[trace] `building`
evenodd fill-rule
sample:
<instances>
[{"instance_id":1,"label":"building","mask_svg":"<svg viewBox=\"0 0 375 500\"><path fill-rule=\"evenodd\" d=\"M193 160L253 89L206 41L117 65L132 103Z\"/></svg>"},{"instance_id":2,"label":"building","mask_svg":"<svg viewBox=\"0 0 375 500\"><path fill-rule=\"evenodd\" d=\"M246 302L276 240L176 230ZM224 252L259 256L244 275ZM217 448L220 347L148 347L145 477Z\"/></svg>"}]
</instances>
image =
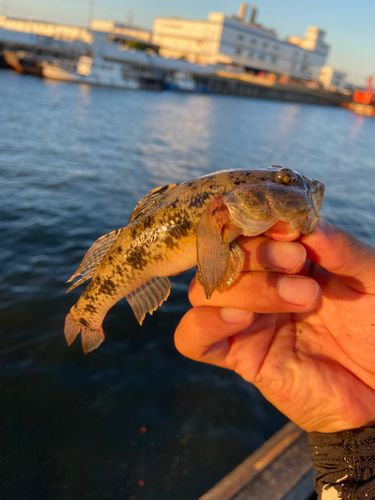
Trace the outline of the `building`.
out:
<instances>
[{"instance_id":1,"label":"building","mask_svg":"<svg viewBox=\"0 0 375 500\"><path fill-rule=\"evenodd\" d=\"M23 48L51 49L76 55L85 53L92 49L93 45L97 46L105 44L114 46L117 51L133 44L137 48L149 49L153 52L157 52L159 48L151 44L151 31L143 30L133 26L128 26L110 21L97 19L92 21L90 26L91 30L79 27L30 20L12 19L0 15L0 44L12 49Z\"/></svg>"},{"instance_id":2,"label":"building","mask_svg":"<svg viewBox=\"0 0 375 500\"><path fill-rule=\"evenodd\" d=\"M93 40L91 34L87 29L79 27L58 24L31 20L11 19L4 16L0 16L0 28L7 31L11 31L52 38L52 39L59 40L66 42L73 42L77 41L82 43L91 44Z\"/></svg>"},{"instance_id":3,"label":"building","mask_svg":"<svg viewBox=\"0 0 375 500\"><path fill-rule=\"evenodd\" d=\"M335 69L330 66L324 66L321 68L321 72L319 76L319 81L323 86L327 90L341 90L344 88L346 75L340 68Z\"/></svg>"},{"instance_id":4,"label":"building","mask_svg":"<svg viewBox=\"0 0 375 500\"><path fill-rule=\"evenodd\" d=\"M151 42L151 38L152 36L151 31L141 29L132 25L126 25L121 23L117 23L114 21L109 20L93 19L90 24L90 31L109 33L115 36L127 37L145 42Z\"/></svg>"},{"instance_id":5,"label":"building","mask_svg":"<svg viewBox=\"0 0 375 500\"><path fill-rule=\"evenodd\" d=\"M90 30L80 27L38 21L18 19L12 19L5 16L0 16L0 28L9 31L27 33L31 35L35 35L49 37L56 40L60 40L68 42L78 41L89 44L93 43L93 38L90 31L109 33L113 35L126 36L130 38L146 42L151 42L151 31L143 30L133 26L128 26L108 20L93 19L90 25Z\"/></svg>"},{"instance_id":6,"label":"building","mask_svg":"<svg viewBox=\"0 0 375 500\"><path fill-rule=\"evenodd\" d=\"M251 8L250 19L246 20L247 3L242 2L237 16L227 16L222 13L209 13L207 20L188 20L174 17L170 18L156 18L153 25L152 43L160 46L160 54L165 57L177 59L183 58L191 62L202 64L214 64L235 65L251 72L262 72L284 74L297 78L317 80L328 53L329 47L324 41L324 32L316 27L309 27L304 38L294 37L284 41L279 39L274 31L267 29L256 23L256 7Z\"/></svg>"}]
</instances>

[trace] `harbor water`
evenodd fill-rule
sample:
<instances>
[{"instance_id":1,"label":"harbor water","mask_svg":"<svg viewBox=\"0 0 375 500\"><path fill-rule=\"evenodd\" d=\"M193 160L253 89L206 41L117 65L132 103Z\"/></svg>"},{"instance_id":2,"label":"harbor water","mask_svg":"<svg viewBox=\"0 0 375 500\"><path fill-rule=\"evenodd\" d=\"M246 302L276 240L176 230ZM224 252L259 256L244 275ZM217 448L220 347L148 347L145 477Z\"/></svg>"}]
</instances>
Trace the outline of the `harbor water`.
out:
<instances>
[{"instance_id":1,"label":"harbor water","mask_svg":"<svg viewBox=\"0 0 375 500\"><path fill-rule=\"evenodd\" d=\"M231 168L265 168L274 163L289 167L327 184L322 215L375 246L375 120L337 108L223 96L184 94L170 92L128 91L48 81L3 70L0 75L0 496L2 500L105 500L196 500L283 425L287 420L262 398L259 392L234 373L183 358L174 348L173 335L178 322L189 307L187 293L193 270L172 279L171 298L139 327L126 300L120 301L108 314L104 323L106 339L99 349L85 357L78 340L68 349L63 334L64 317L83 291L84 285L66 295L66 280L74 273L88 247L100 236L127 224L131 211L141 197L156 186L183 181L209 172Z\"/></svg>"}]
</instances>

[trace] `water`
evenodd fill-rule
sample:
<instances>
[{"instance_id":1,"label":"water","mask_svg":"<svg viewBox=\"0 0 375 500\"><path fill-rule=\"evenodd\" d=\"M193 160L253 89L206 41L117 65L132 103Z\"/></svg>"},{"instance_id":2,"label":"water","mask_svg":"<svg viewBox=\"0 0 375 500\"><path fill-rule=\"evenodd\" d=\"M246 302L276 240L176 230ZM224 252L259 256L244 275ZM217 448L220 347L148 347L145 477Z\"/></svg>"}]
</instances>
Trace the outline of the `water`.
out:
<instances>
[{"instance_id":1,"label":"water","mask_svg":"<svg viewBox=\"0 0 375 500\"><path fill-rule=\"evenodd\" d=\"M288 166L326 183L327 189L322 215L375 245L375 121L340 109L221 96L124 91L48 82L4 71L0 72L0 367L1 499L58 499L195 500L285 423L285 419L253 388L232 373L185 359L174 348L173 331L188 307L187 292L192 272L173 279L171 298L140 328L125 300L118 303L105 319L106 342L96 351L85 358L78 342L67 349L62 331L65 314L83 291L82 287L65 296L65 281L74 272L87 248L101 235L126 224L137 201L153 187L226 168L265 167L274 164Z\"/></svg>"}]
</instances>

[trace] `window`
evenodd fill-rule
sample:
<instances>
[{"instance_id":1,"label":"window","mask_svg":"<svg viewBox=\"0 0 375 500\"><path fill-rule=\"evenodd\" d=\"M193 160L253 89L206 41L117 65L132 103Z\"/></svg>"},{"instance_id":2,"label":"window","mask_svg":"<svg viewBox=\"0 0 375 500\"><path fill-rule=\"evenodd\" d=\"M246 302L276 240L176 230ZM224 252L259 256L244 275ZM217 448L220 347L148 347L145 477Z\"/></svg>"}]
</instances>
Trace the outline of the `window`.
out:
<instances>
[{"instance_id":1,"label":"window","mask_svg":"<svg viewBox=\"0 0 375 500\"><path fill-rule=\"evenodd\" d=\"M241 55L242 51L242 48L240 47L236 47L235 52L236 55Z\"/></svg>"},{"instance_id":2,"label":"window","mask_svg":"<svg viewBox=\"0 0 375 500\"><path fill-rule=\"evenodd\" d=\"M258 59L260 60L258 61L264 61L265 59L265 55L264 54L260 54Z\"/></svg>"},{"instance_id":3,"label":"window","mask_svg":"<svg viewBox=\"0 0 375 500\"><path fill-rule=\"evenodd\" d=\"M263 42L262 46L264 50L267 50L269 46L268 42Z\"/></svg>"},{"instance_id":4,"label":"window","mask_svg":"<svg viewBox=\"0 0 375 500\"><path fill-rule=\"evenodd\" d=\"M237 36L238 40L243 41L245 38L243 34L240 34Z\"/></svg>"},{"instance_id":5,"label":"window","mask_svg":"<svg viewBox=\"0 0 375 500\"><path fill-rule=\"evenodd\" d=\"M254 55L252 52L248 52L247 56L250 60L251 59L255 56Z\"/></svg>"},{"instance_id":6,"label":"window","mask_svg":"<svg viewBox=\"0 0 375 500\"><path fill-rule=\"evenodd\" d=\"M271 58L271 62L272 64L276 64L278 60L278 57L275 55L274 54Z\"/></svg>"},{"instance_id":7,"label":"window","mask_svg":"<svg viewBox=\"0 0 375 500\"><path fill-rule=\"evenodd\" d=\"M275 51L277 51L281 48L277 45L273 45L275 46L273 47Z\"/></svg>"},{"instance_id":8,"label":"window","mask_svg":"<svg viewBox=\"0 0 375 500\"><path fill-rule=\"evenodd\" d=\"M257 44L257 40L254 38L252 39L251 40L251 45L253 45L253 46Z\"/></svg>"}]
</instances>

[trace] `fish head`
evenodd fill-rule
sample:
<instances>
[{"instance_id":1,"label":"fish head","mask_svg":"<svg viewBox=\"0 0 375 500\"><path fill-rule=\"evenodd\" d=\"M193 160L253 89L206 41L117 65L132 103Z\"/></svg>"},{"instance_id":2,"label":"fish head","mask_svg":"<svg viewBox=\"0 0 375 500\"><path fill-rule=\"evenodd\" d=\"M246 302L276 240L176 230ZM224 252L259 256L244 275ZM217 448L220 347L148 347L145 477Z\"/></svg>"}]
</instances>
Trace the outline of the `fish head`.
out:
<instances>
[{"instance_id":1,"label":"fish head","mask_svg":"<svg viewBox=\"0 0 375 500\"><path fill-rule=\"evenodd\" d=\"M260 182L248 184L235 189L225 194L223 200L228 209L231 221L241 229L246 236L254 236L263 232L279 221L290 223L292 228L304 235L310 234L315 228L320 217L320 213L323 200L325 187L323 183L317 180L311 180L296 171L278 166L273 166L263 172L267 173Z\"/></svg>"}]
</instances>

